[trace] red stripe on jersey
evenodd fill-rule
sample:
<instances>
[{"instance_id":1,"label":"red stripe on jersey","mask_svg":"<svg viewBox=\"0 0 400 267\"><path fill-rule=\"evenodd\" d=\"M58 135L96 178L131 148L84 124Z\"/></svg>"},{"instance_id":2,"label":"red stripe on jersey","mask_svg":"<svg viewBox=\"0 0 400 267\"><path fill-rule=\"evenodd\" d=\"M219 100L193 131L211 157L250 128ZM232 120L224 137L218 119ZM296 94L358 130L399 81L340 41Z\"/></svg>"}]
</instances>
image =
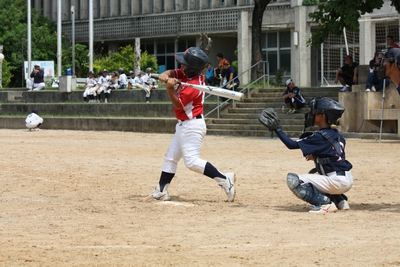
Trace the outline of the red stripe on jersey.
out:
<instances>
[{"instance_id":1,"label":"red stripe on jersey","mask_svg":"<svg viewBox=\"0 0 400 267\"><path fill-rule=\"evenodd\" d=\"M179 103L180 103L182 108L178 109L174 108L175 115L178 120L186 120L194 118L199 115L203 114L204 102L204 92L201 91L188 86L179 85L176 91L178 98ZM190 78L189 78L179 69L174 69L175 78L183 82L191 84L204 85L204 76L203 74Z\"/></svg>"}]
</instances>

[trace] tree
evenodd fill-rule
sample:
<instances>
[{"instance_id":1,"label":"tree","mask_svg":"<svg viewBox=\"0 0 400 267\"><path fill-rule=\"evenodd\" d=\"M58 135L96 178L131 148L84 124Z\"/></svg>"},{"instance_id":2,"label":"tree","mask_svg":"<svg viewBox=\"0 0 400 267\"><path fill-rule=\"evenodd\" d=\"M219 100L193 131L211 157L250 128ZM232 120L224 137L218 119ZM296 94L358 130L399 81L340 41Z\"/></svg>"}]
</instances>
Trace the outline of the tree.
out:
<instances>
[{"instance_id":1,"label":"tree","mask_svg":"<svg viewBox=\"0 0 400 267\"><path fill-rule=\"evenodd\" d=\"M384 3L384 0L330 0L323 3L319 4L317 9L313 12L309 14L309 17L318 24L317 30L313 32L311 37L308 43L318 48L330 34L339 35L343 33L343 28L354 31L359 31L359 24L358 19L364 14L373 12L374 9L378 9L382 7ZM400 0L391 0L392 6L394 6L399 13L400 10Z\"/></svg>"},{"instance_id":2,"label":"tree","mask_svg":"<svg viewBox=\"0 0 400 267\"><path fill-rule=\"evenodd\" d=\"M7 60L3 60L2 65L2 86L5 87L10 83L12 76L13 78L12 71L13 71L17 68L12 66L11 66Z\"/></svg>"},{"instance_id":3,"label":"tree","mask_svg":"<svg viewBox=\"0 0 400 267\"><path fill-rule=\"evenodd\" d=\"M0 13L0 44L4 45L3 55L9 64L11 73L10 77L12 77L10 83L11 86L21 86L24 84L23 77L23 62L27 60L27 0L0 0L0 10L5 11ZM38 15L38 10L32 9L32 25L31 29L32 39L32 60L56 60L56 46L57 42L56 29L56 24L42 15Z\"/></svg>"},{"instance_id":4,"label":"tree","mask_svg":"<svg viewBox=\"0 0 400 267\"><path fill-rule=\"evenodd\" d=\"M74 75L77 77L87 77L87 76L89 69L89 60L88 56L89 52L88 48L84 45L80 44L75 44L75 71ZM72 68L72 46L71 46L62 51L62 66L63 68L62 73L66 73L66 69L69 68L73 69Z\"/></svg>"},{"instance_id":5,"label":"tree","mask_svg":"<svg viewBox=\"0 0 400 267\"><path fill-rule=\"evenodd\" d=\"M252 61L251 59L252 65L256 64L258 62L263 60L262 53L262 24L263 16L267 6L270 2L270 0L255 0L255 5L253 10L252 19ZM263 71L263 66L259 63L252 71L251 76L251 80L255 80L264 74Z\"/></svg>"},{"instance_id":6,"label":"tree","mask_svg":"<svg viewBox=\"0 0 400 267\"><path fill-rule=\"evenodd\" d=\"M97 72L103 69L107 69L109 72L116 71L120 68L122 68L127 72L134 69L135 56L134 53L134 47L130 45L123 47L121 47L119 52L111 53L108 55L99 57L95 61L93 65L94 71ZM158 67L156 59L154 55L148 55L147 50L141 54L141 59L140 64L141 70L145 71L148 66L152 68L154 73L158 72Z\"/></svg>"}]
</instances>

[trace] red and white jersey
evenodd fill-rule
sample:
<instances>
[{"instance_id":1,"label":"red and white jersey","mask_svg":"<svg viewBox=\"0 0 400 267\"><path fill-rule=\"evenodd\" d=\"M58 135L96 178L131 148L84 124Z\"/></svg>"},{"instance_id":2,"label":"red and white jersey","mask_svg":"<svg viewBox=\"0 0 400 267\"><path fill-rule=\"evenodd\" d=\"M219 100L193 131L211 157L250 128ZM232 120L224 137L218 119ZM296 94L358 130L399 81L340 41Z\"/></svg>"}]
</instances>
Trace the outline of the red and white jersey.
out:
<instances>
[{"instance_id":1,"label":"red and white jersey","mask_svg":"<svg viewBox=\"0 0 400 267\"><path fill-rule=\"evenodd\" d=\"M204 102L204 92L201 91L188 86L179 85L176 91L177 97L178 95L178 100L182 108L178 109L174 108L175 115L178 120L188 120L194 118L199 115L203 114ZM179 69L175 69L174 72L175 78L181 81L186 83L193 84L204 85L204 76L203 74L190 78L189 78Z\"/></svg>"}]
</instances>

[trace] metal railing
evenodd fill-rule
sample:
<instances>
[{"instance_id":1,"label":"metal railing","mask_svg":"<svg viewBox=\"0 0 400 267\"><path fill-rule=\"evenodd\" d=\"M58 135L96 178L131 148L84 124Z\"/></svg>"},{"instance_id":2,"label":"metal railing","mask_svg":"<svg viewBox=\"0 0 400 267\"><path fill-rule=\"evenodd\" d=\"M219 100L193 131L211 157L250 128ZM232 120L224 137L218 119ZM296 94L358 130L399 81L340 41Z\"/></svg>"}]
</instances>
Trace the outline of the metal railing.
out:
<instances>
[{"instance_id":1,"label":"metal railing","mask_svg":"<svg viewBox=\"0 0 400 267\"><path fill-rule=\"evenodd\" d=\"M229 82L226 84L234 83L235 79L241 77L242 77L246 74L249 77L251 77L251 70L260 64L262 64L263 70L263 75L248 84L243 88L238 92L240 92L248 95L246 96L250 98L252 85L253 85L261 80L263 80L263 85L265 89L266 85L266 77L267 79L267 83L269 88L269 62L267 61L259 61L248 69L240 74L234 78ZM221 97L217 96L217 106L203 116L206 117L215 111L217 112L217 118L220 118L220 110L222 106L223 106L230 101L230 99L220 102L220 98ZM232 107L236 107L236 103L235 100L232 100ZM210 93L209 95L205 97L205 100L211 96Z\"/></svg>"}]
</instances>

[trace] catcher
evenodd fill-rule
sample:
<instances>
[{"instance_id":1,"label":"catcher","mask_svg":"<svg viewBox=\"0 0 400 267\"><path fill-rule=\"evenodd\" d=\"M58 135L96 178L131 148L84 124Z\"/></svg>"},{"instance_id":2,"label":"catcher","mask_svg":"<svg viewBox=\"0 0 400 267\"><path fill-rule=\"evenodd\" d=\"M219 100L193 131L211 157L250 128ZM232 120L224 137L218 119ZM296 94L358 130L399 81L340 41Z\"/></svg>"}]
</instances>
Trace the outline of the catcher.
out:
<instances>
[{"instance_id":1,"label":"catcher","mask_svg":"<svg viewBox=\"0 0 400 267\"><path fill-rule=\"evenodd\" d=\"M313 205L309 212L323 214L340 210L346 210L350 209L347 198L344 194L353 186L353 180L351 172L352 164L345 159L345 139L340 135L336 129L332 129L330 125L335 124L344 112L344 108L337 102L329 98L324 98L312 99L308 104L310 111L305 114L305 128L316 124L320 129L312 133L307 133L302 135L299 140L294 141L284 134L281 127L278 114L271 108L261 111L258 116L259 121L272 131L276 132L281 141L290 149L301 149L306 160L313 160L316 168L316 173L312 173L301 175L293 173L288 173L287 178L287 184L290 190L299 198Z\"/></svg>"}]
</instances>

